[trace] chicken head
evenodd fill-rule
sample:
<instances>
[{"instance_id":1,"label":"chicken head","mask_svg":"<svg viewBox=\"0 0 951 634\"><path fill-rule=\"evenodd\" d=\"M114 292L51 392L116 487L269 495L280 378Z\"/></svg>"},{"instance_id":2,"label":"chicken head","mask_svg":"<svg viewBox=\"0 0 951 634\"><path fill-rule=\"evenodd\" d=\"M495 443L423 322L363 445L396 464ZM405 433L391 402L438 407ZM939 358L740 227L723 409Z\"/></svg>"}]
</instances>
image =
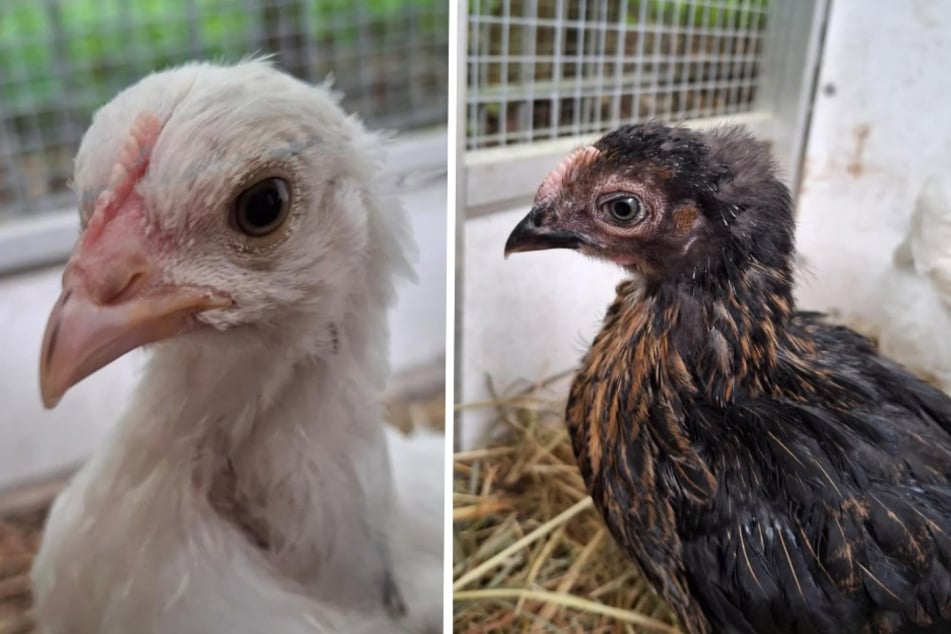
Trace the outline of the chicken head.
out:
<instances>
[{"instance_id":1,"label":"chicken head","mask_svg":"<svg viewBox=\"0 0 951 634\"><path fill-rule=\"evenodd\" d=\"M767 177L773 165L764 145L742 130L730 127L704 134L684 128L651 123L622 127L605 135L593 145L579 148L550 173L539 188L530 214L514 229L505 246L505 253L567 247L591 256L612 261L643 276L648 281L695 279L704 274L719 275L723 269L754 257L769 265L789 256L792 246L792 217L787 212L788 194L781 184Z\"/></svg>"},{"instance_id":2,"label":"chicken head","mask_svg":"<svg viewBox=\"0 0 951 634\"><path fill-rule=\"evenodd\" d=\"M41 352L41 394L46 407L54 407L69 387L133 348L174 337L189 336L191 346L214 340L221 331L244 327L265 333L299 333L308 339L295 342L306 355L338 346L337 325L346 319L347 294L369 292L387 300L392 297L391 272L407 272L405 234L396 221L381 214L374 218L366 209L386 206L361 184L374 174L372 136L337 106L334 94L322 87L310 86L255 60L232 67L193 64L150 76L127 89L98 112L81 145L76 164L74 187L79 196L82 232L63 275L63 291L50 316Z\"/></svg>"}]
</instances>

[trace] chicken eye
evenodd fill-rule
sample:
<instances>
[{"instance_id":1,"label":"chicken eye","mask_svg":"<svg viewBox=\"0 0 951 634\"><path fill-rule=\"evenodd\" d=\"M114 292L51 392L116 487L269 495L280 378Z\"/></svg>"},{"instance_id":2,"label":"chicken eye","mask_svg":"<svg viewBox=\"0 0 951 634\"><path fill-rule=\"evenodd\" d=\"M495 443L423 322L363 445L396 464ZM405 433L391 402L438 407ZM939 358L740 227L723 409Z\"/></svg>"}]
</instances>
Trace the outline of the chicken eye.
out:
<instances>
[{"instance_id":1,"label":"chicken eye","mask_svg":"<svg viewBox=\"0 0 951 634\"><path fill-rule=\"evenodd\" d=\"M641 205L638 198L631 196L626 196L607 201L602 205L602 209L614 220L620 223L629 223L639 218Z\"/></svg>"},{"instance_id":2,"label":"chicken eye","mask_svg":"<svg viewBox=\"0 0 951 634\"><path fill-rule=\"evenodd\" d=\"M278 178L268 178L253 185L245 190L236 198L234 206L234 223L242 233L252 237L261 237L271 233L281 226L288 214L290 200L289 187L285 180Z\"/></svg>"}]
</instances>

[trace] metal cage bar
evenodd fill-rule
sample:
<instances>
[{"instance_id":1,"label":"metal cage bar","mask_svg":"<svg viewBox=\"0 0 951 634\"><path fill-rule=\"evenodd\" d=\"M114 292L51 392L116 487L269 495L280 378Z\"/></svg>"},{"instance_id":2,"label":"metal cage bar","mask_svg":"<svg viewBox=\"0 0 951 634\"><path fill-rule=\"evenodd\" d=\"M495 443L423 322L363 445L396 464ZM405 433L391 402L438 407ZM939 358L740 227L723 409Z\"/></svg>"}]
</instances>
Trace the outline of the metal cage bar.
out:
<instances>
[{"instance_id":1,"label":"metal cage bar","mask_svg":"<svg viewBox=\"0 0 951 634\"><path fill-rule=\"evenodd\" d=\"M702 127L734 121L748 125L755 134L770 142L786 181L796 193L829 0L618 0L609 3L583 0L509 0L503 13L501 0L470 0L465 84L467 217L472 218L526 204L540 179L568 151L621 124L656 119ZM498 73L501 64L534 65L532 85L523 85L520 75ZM531 24L537 35L533 56L523 49L516 33ZM503 116L514 108L531 111L531 121ZM513 34L504 48L500 39L506 31Z\"/></svg>"},{"instance_id":2,"label":"metal cage bar","mask_svg":"<svg viewBox=\"0 0 951 634\"><path fill-rule=\"evenodd\" d=\"M247 55L270 53L281 67L304 80L318 83L333 73L335 88L344 94L344 108L359 113L371 127L404 130L446 123L448 83L448 2L444 0L380 0L352 3L347 0L181 0L159 3L129 3L119 0L4 0L0 16L0 221L64 207L73 201L66 185L72 171L72 158L93 111L123 88L149 72L197 58L235 61Z\"/></svg>"},{"instance_id":3,"label":"metal cage bar","mask_svg":"<svg viewBox=\"0 0 951 634\"><path fill-rule=\"evenodd\" d=\"M755 108L757 93L762 82L763 41L774 0L625 0L613 3L584 0L474 0L469 4L468 123L467 148L472 150L601 132L626 122L654 119L681 121L749 112Z\"/></svg>"}]
</instances>

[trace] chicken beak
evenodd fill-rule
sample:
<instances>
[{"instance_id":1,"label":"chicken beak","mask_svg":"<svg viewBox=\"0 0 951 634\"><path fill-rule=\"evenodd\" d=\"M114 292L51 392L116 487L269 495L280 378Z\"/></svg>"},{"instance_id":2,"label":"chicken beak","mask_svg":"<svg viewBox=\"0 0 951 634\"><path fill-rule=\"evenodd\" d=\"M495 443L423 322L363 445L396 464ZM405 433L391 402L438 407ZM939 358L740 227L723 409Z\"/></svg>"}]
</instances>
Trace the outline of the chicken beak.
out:
<instances>
[{"instance_id":1,"label":"chicken beak","mask_svg":"<svg viewBox=\"0 0 951 634\"><path fill-rule=\"evenodd\" d=\"M583 237L573 232L563 230L551 221L552 213L548 207L536 205L531 211L513 230L506 241L504 252L506 258L512 253L554 249L577 249L586 243Z\"/></svg>"},{"instance_id":2,"label":"chicken beak","mask_svg":"<svg viewBox=\"0 0 951 634\"><path fill-rule=\"evenodd\" d=\"M53 408L69 388L112 361L137 347L182 333L195 325L194 316L199 311L227 307L231 300L199 288L155 285L147 273L136 272L125 277L133 282L116 297L108 301L97 301L89 291L81 275L72 275L68 268L64 280L64 288L49 317L42 345L40 367L40 385L43 404L48 409Z\"/></svg>"}]
</instances>

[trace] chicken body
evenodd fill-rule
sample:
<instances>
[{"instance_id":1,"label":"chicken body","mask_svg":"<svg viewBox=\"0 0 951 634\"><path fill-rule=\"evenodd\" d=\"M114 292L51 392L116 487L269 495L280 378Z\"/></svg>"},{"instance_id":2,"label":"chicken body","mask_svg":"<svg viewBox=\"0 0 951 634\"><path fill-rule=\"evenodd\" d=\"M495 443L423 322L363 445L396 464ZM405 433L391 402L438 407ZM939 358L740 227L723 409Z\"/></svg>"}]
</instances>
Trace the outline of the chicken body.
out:
<instances>
[{"instance_id":1,"label":"chicken body","mask_svg":"<svg viewBox=\"0 0 951 634\"><path fill-rule=\"evenodd\" d=\"M347 610L377 612L380 622L365 631L386 632L392 627L383 610L391 563L387 559L390 488L386 449L380 419L365 412L368 395L348 381L316 368L285 371L282 359L262 348L246 358L228 349L187 349L182 345L155 351L135 398L135 407L122 419L108 441L59 496L52 510L34 572L38 615L45 632L336 632ZM218 438L207 425L209 414L234 427ZM268 376L284 379L279 386L260 384ZM267 399L270 387L274 404L256 411ZM329 605L325 615L317 599Z\"/></svg>"},{"instance_id":2,"label":"chicken body","mask_svg":"<svg viewBox=\"0 0 951 634\"><path fill-rule=\"evenodd\" d=\"M43 400L53 405L68 386L136 344L158 342L129 408L107 441L54 502L33 572L37 616L43 632L84 634L262 632L401 632L440 613L402 617L405 610L393 573L391 504L394 497L378 399L387 373L386 307L393 301L395 275L411 275L407 257L413 250L402 211L378 181L377 139L341 111L328 90L303 84L257 60L228 67L194 63L147 77L98 111L77 158L75 185L82 204L83 233L64 274L64 293L52 315L43 352Z\"/></svg>"},{"instance_id":3,"label":"chicken body","mask_svg":"<svg viewBox=\"0 0 951 634\"><path fill-rule=\"evenodd\" d=\"M566 247L619 263L630 271L573 383L565 413L579 467L612 535L692 634L951 632L951 399L880 356L866 340L846 328L827 325L821 315L795 311L792 298L793 219L788 191L775 177L766 149L740 128L727 128L705 133L649 124L622 128L570 156L541 186L531 214L510 235L506 252Z\"/></svg>"}]
</instances>

